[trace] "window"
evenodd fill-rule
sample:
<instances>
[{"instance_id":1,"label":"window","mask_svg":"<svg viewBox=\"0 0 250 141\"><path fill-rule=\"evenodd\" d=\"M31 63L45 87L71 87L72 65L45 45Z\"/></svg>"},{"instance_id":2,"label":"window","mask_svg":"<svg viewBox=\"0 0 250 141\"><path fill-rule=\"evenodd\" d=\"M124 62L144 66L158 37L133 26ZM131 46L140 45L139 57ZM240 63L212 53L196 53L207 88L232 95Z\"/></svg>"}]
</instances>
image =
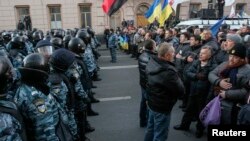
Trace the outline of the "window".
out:
<instances>
[{"instance_id":1,"label":"window","mask_svg":"<svg viewBox=\"0 0 250 141\"><path fill-rule=\"evenodd\" d=\"M91 27L91 19L92 21L91 16L91 6L87 5L80 5L80 10L81 20L80 24L81 22L81 27L84 28L87 26Z\"/></svg>"},{"instance_id":2,"label":"window","mask_svg":"<svg viewBox=\"0 0 250 141\"><path fill-rule=\"evenodd\" d=\"M198 16L198 12L199 12L201 8L201 4L199 3L191 3L190 6L189 12L190 18L197 18Z\"/></svg>"},{"instance_id":3,"label":"window","mask_svg":"<svg viewBox=\"0 0 250 141\"><path fill-rule=\"evenodd\" d=\"M245 11L246 3L237 3L236 6L236 11L235 12L240 15L243 15L244 11Z\"/></svg>"},{"instance_id":4,"label":"window","mask_svg":"<svg viewBox=\"0 0 250 141\"><path fill-rule=\"evenodd\" d=\"M50 28L53 29L57 29L62 28L61 12L60 6L49 6L50 20Z\"/></svg>"},{"instance_id":5,"label":"window","mask_svg":"<svg viewBox=\"0 0 250 141\"><path fill-rule=\"evenodd\" d=\"M29 7L24 7L26 6L22 7L18 7L17 5L16 9L17 13L17 22L20 20L23 22L25 16L29 15Z\"/></svg>"}]
</instances>

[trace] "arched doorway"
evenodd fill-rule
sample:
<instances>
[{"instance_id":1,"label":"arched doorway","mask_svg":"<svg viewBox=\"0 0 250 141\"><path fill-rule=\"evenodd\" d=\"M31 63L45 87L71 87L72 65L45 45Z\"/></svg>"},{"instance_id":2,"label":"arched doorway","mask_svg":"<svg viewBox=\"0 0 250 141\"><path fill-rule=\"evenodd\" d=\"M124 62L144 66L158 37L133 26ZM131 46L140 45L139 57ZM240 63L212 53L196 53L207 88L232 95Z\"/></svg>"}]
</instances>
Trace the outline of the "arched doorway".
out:
<instances>
[{"instance_id":1,"label":"arched doorway","mask_svg":"<svg viewBox=\"0 0 250 141\"><path fill-rule=\"evenodd\" d=\"M145 26L149 24L148 20L146 19L144 15L149 8L147 5L143 4L143 5L138 6L136 13L137 21L137 26Z\"/></svg>"},{"instance_id":2,"label":"arched doorway","mask_svg":"<svg viewBox=\"0 0 250 141\"><path fill-rule=\"evenodd\" d=\"M110 19L110 27L114 29L116 29L116 28L121 26L121 14L120 10L118 11L111 16Z\"/></svg>"}]
</instances>

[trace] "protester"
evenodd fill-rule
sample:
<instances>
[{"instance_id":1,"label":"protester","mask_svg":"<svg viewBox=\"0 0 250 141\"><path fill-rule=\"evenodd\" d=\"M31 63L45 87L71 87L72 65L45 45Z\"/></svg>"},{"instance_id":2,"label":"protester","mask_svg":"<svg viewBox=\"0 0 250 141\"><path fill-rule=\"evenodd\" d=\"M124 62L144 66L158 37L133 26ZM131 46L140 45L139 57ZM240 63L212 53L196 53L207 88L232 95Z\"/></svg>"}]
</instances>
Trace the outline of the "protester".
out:
<instances>
[{"instance_id":1,"label":"protester","mask_svg":"<svg viewBox=\"0 0 250 141\"><path fill-rule=\"evenodd\" d=\"M149 62L146 68L146 72L148 76L148 84L147 88L148 96L148 102L149 116L148 123L145 136L144 141L160 140L163 141L167 140L170 122L171 112L174 105L177 101L178 96L182 95L184 92L184 86L175 68L173 63L174 59L174 49L172 45L165 43L160 45L157 57L152 57Z\"/></svg>"}]
</instances>

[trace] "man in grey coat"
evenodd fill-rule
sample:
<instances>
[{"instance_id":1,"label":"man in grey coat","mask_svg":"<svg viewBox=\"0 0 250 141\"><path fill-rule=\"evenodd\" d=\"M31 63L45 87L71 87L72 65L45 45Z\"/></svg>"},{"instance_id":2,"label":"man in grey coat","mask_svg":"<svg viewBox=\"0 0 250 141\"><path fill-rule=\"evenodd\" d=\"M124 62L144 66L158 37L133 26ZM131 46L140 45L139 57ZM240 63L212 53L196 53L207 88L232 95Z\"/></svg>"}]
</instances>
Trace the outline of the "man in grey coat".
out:
<instances>
[{"instance_id":1,"label":"man in grey coat","mask_svg":"<svg viewBox=\"0 0 250 141\"><path fill-rule=\"evenodd\" d=\"M250 77L250 66L246 63L245 59L246 55L246 49L243 44L235 44L235 45L229 52L229 57L228 61L223 63L216 67L213 71L209 73L209 80L210 82L214 87L215 94L219 94L222 99L221 104L222 109L221 114L221 124L236 124L237 120L237 115L239 110L239 106L240 104L244 104L246 96L247 96L247 92L244 88L245 84L249 81Z\"/></svg>"}]
</instances>

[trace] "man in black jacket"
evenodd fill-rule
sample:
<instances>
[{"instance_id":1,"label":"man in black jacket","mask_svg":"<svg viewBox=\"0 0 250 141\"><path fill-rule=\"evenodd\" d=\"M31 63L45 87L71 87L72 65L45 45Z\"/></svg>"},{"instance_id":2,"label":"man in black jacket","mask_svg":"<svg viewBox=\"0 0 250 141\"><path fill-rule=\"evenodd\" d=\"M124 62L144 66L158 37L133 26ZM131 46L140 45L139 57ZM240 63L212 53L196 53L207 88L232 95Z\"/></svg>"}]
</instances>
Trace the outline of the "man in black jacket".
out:
<instances>
[{"instance_id":1,"label":"man in black jacket","mask_svg":"<svg viewBox=\"0 0 250 141\"><path fill-rule=\"evenodd\" d=\"M162 43L158 51L158 57L152 57L149 62L146 68L146 72L148 79L147 89L148 95L148 99L149 117L148 124L144 141L151 141L156 140L163 141L167 140L171 114L172 109L177 100L178 96L182 95L184 92L184 86L173 63L175 52L174 47L167 43Z\"/></svg>"},{"instance_id":2,"label":"man in black jacket","mask_svg":"<svg viewBox=\"0 0 250 141\"><path fill-rule=\"evenodd\" d=\"M156 42L151 39L149 39L145 41L144 48L145 48L143 52L139 57L138 61L139 67L140 78L141 92L142 96L140 106L140 127L145 127L147 124L147 117L148 115L146 103L146 99L147 95L146 90L147 79L146 72L146 67L149 61L152 56L155 56L154 49L156 46Z\"/></svg>"}]
</instances>

